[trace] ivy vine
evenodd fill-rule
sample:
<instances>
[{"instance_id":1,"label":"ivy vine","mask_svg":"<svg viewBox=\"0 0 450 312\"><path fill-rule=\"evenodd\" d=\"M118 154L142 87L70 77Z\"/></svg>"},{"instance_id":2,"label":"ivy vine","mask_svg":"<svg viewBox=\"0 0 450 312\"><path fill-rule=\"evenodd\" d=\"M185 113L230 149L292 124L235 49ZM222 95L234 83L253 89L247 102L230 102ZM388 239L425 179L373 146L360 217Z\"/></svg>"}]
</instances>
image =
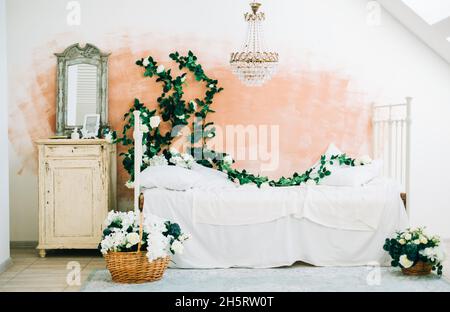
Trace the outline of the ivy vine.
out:
<instances>
[{"instance_id":1,"label":"ivy vine","mask_svg":"<svg viewBox=\"0 0 450 312\"><path fill-rule=\"evenodd\" d=\"M190 50L187 56L181 56L178 52L172 53L168 56L178 65L178 69L185 72L177 76L172 76L172 71L157 63L151 56L138 60L136 64L144 69L144 77L155 77L157 82L162 84L162 93L157 99L158 109L150 110L139 99L135 99L132 107L124 116L125 125L119 136L116 131L103 133L112 141L129 147L127 152L119 154L124 158L122 162L125 169L130 175L130 181L134 181L134 140L129 135L135 123L133 112L138 109L141 113L141 122L143 129L143 159L150 159L158 155L164 155L168 161L171 156L170 147L172 140L180 134L183 128L190 125L193 130L189 138L191 146L186 152L193 156L196 162L204 166L217 169L227 173L229 179L242 185L247 184L255 184L259 187L265 184L275 187L293 186L308 183L318 184L320 180L331 174L330 167L335 164L350 166L355 166L355 160L344 155L334 155L328 158L322 154L319 165L300 174L295 172L291 177L283 177L278 180L270 180L265 176L255 175L244 170L240 171L232 168L233 160L225 153L209 150L206 141L216 136L214 122L207 122L208 114L216 112L211 108L215 96L224 90L218 86L218 81L207 76L194 53ZM204 97L186 101L183 90L188 72L192 73L197 81L206 85L206 91ZM163 134L159 129L159 119L170 124L170 131ZM142 171L149 165L145 160L141 167ZM192 123L188 121L194 116Z\"/></svg>"}]
</instances>

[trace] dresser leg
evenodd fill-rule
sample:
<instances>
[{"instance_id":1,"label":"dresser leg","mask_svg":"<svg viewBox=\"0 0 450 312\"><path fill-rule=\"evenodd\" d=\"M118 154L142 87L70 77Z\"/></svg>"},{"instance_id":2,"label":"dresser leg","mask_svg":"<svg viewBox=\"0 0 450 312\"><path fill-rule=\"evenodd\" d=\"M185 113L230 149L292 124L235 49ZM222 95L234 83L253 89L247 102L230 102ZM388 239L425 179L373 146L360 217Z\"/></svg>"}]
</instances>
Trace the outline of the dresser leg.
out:
<instances>
[{"instance_id":1,"label":"dresser leg","mask_svg":"<svg viewBox=\"0 0 450 312\"><path fill-rule=\"evenodd\" d=\"M44 249L39 249L39 255L41 258L45 258L46 256L46 250Z\"/></svg>"}]
</instances>

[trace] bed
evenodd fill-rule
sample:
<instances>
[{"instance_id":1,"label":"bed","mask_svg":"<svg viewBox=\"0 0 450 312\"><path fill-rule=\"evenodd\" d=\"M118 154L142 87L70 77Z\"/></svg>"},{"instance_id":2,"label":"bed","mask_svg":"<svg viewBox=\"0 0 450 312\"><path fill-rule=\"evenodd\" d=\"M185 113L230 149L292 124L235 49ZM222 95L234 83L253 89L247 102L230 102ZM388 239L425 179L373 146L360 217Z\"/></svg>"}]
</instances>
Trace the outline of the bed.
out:
<instances>
[{"instance_id":1,"label":"bed","mask_svg":"<svg viewBox=\"0 0 450 312\"><path fill-rule=\"evenodd\" d=\"M389 172L398 172L392 167L400 168L399 180L394 176L380 177L363 186L352 187L314 186L301 186L277 188L261 188L244 186L232 188L222 188L200 187L182 191L176 191L160 188L140 189L141 139L142 132L135 131L135 173L135 210L138 206L141 190L144 198L143 211L145 216L150 218L154 215L179 223L183 230L191 235L191 239L185 243L185 253L181 256L175 256L172 266L180 268L228 268L232 267L265 268L287 266L299 261L318 266L334 266L387 265L388 257L382 248L384 241L396 231L408 227L408 217L400 194L405 192L403 181L407 180L408 153L403 150L403 146L408 146L408 131L403 139L403 123L397 136L402 138L399 158L392 158L393 148L397 142L392 143L393 132L391 127L398 127L398 123L391 122L391 108L388 123L374 118L375 140L375 152L386 156ZM379 150L385 140L389 141L387 156ZM135 112L135 119L139 121L139 113ZM407 116L403 121L408 124ZM389 135L387 140L383 134Z\"/></svg>"},{"instance_id":2,"label":"bed","mask_svg":"<svg viewBox=\"0 0 450 312\"><path fill-rule=\"evenodd\" d=\"M221 268L240 267L263 268L287 266L299 261L318 266L355 266L377 263L384 266L388 259L382 248L385 238L408 225L408 220L403 203L399 195L398 188L392 180L378 179L365 187L385 195L382 202L373 198L371 203L366 203L365 207L371 208L375 206L380 214L373 228L346 222L334 222L328 218L321 218L312 214L302 216L294 209L285 209L286 215L269 214L265 217L252 220L247 216L254 213L255 207L251 206L240 214L231 210L232 219L228 220L226 216L219 214L214 223L214 216L207 212L206 217L199 211L195 199L200 196L207 196L215 191L207 190L173 191L161 189L152 189L144 190L144 214L155 215L178 222L185 232L190 233L192 237L186 244L185 253L180 257L174 256L174 266L181 268ZM294 193L306 193L314 189L323 192L325 197L331 193L331 201L339 206L351 200L348 196L335 199L333 194L336 190L331 187L300 187L284 188L279 192ZM233 193L239 193L243 190L238 189L226 192L230 205L234 203ZM268 189L251 190L263 197L270 194ZM237 221L242 216L246 221L241 224ZM227 205L226 200L222 200L225 209ZM199 221L198 214L203 215ZM250 199L242 204L250 203ZM333 211L328 215L333 217ZM250 190L244 190L248 194ZM357 190L346 190L351 192ZM238 194L234 197L240 198Z\"/></svg>"}]
</instances>

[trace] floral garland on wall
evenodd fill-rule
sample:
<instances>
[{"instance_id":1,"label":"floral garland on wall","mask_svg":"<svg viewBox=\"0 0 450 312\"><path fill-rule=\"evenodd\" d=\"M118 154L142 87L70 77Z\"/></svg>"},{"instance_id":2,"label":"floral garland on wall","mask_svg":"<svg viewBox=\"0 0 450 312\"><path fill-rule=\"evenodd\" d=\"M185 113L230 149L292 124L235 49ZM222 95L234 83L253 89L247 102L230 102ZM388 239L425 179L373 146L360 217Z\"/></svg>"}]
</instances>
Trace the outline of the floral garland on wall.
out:
<instances>
[{"instance_id":1,"label":"floral garland on wall","mask_svg":"<svg viewBox=\"0 0 450 312\"><path fill-rule=\"evenodd\" d=\"M319 164L301 174L295 173L290 177L283 177L278 180L270 180L265 176L255 175L244 170L240 171L232 168L234 161L229 155L208 149L206 141L216 136L214 123L205 121L210 113L215 113L211 108L215 96L224 90L218 86L218 81L210 78L206 75L196 56L190 50L187 56L181 56L178 52L172 53L168 56L178 65L179 70L187 70L192 73L197 81L205 84L206 91L203 99L196 98L187 102L183 97L187 73L174 77L171 69L166 69L162 64L158 64L151 56L137 61L136 64L144 69L144 77L156 77L156 82L162 83L162 94L157 98L158 110L150 110L136 98L133 107L123 116L126 122L120 135L115 131L105 130L104 135L108 141L130 147L126 153L121 153L125 170L130 174L130 179L127 183L127 187L133 187L134 173L134 140L128 135L134 126L134 117L133 112L137 110L141 111L141 130L143 134L143 161L141 171L149 166L170 164L189 168L196 162L207 167L218 169L228 174L229 179L241 185L248 184L255 184L259 187L264 186L280 187L317 184L324 178L331 175L330 167L334 165L347 166L364 165L369 161L359 161L348 157L344 154L329 156L322 155ZM182 128L191 125L193 130L190 136L191 147L185 154L171 148L172 139L181 135ZM162 134L159 128L162 121L170 124L170 130ZM188 120L194 116L194 121L190 125Z\"/></svg>"}]
</instances>

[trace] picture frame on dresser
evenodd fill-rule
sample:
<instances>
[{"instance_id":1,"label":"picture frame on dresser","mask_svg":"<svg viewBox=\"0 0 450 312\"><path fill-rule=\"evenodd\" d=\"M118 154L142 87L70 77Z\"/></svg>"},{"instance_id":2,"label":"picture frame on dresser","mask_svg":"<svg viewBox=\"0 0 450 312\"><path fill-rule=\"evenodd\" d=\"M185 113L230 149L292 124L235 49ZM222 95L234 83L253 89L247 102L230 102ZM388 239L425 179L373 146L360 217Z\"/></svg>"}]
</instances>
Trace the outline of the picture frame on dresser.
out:
<instances>
[{"instance_id":1,"label":"picture frame on dresser","mask_svg":"<svg viewBox=\"0 0 450 312\"><path fill-rule=\"evenodd\" d=\"M82 138L85 139L90 139L95 138L98 136L100 127L100 115L98 114L88 114L84 116L84 118L83 127L81 131L82 133Z\"/></svg>"}]
</instances>

